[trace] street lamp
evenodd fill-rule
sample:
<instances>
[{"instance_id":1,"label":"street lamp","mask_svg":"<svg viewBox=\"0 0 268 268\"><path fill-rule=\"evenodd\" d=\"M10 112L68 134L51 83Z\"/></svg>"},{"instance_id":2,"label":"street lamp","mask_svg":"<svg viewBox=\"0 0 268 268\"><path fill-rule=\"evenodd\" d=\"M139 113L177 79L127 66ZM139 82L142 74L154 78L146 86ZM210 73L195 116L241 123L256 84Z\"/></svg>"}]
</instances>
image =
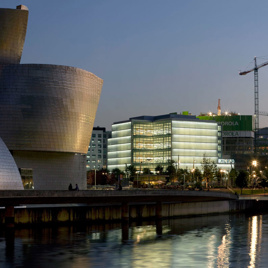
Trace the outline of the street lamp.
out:
<instances>
[{"instance_id":1,"label":"street lamp","mask_svg":"<svg viewBox=\"0 0 268 268\"><path fill-rule=\"evenodd\" d=\"M128 178L127 165L127 163L125 163L125 166L126 178Z\"/></svg>"},{"instance_id":2,"label":"street lamp","mask_svg":"<svg viewBox=\"0 0 268 268\"><path fill-rule=\"evenodd\" d=\"M253 168L252 173L252 195L253 193L253 188L255 184L256 176L256 171L255 172L254 167L256 170L257 165L258 165L257 160L253 160L252 163Z\"/></svg>"},{"instance_id":3,"label":"street lamp","mask_svg":"<svg viewBox=\"0 0 268 268\"><path fill-rule=\"evenodd\" d=\"M222 175L223 171L224 170L220 169L221 179L221 184L223 184Z\"/></svg>"},{"instance_id":4,"label":"street lamp","mask_svg":"<svg viewBox=\"0 0 268 268\"><path fill-rule=\"evenodd\" d=\"M252 162L252 166L256 168L257 166L257 160L253 160Z\"/></svg>"},{"instance_id":5,"label":"street lamp","mask_svg":"<svg viewBox=\"0 0 268 268\"><path fill-rule=\"evenodd\" d=\"M141 168L142 162L140 162L140 172L139 170L140 174L141 176ZM138 187L138 170L137 172L137 189Z\"/></svg>"},{"instance_id":6,"label":"street lamp","mask_svg":"<svg viewBox=\"0 0 268 268\"><path fill-rule=\"evenodd\" d=\"M192 179L194 183L194 179L195 165L195 160L193 160L193 169L191 170L192 172Z\"/></svg>"},{"instance_id":7,"label":"street lamp","mask_svg":"<svg viewBox=\"0 0 268 268\"><path fill-rule=\"evenodd\" d=\"M154 158L149 158L148 156L147 160L148 164L148 170L150 171L149 164L150 164L150 163L153 159ZM149 187L151 187L150 182L150 172L149 173L148 175L149 181Z\"/></svg>"},{"instance_id":8,"label":"street lamp","mask_svg":"<svg viewBox=\"0 0 268 268\"><path fill-rule=\"evenodd\" d=\"M95 169L95 191L96 189L96 167Z\"/></svg>"}]
</instances>

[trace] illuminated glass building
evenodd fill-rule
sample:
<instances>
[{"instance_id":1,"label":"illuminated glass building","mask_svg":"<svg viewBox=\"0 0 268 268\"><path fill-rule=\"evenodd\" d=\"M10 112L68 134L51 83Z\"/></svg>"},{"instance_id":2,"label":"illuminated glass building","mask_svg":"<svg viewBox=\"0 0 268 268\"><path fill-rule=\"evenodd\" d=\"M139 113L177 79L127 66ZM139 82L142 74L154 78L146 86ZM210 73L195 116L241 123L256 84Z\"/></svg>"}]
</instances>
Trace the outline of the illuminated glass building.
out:
<instances>
[{"instance_id":1,"label":"illuminated glass building","mask_svg":"<svg viewBox=\"0 0 268 268\"><path fill-rule=\"evenodd\" d=\"M179 115L175 113L157 116L145 116L135 117L123 122L117 122L112 125L112 138L108 140L108 169L112 171L115 167L125 171L126 165L134 165L138 171L148 167L151 171L155 171L155 166L160 165L166 168L169 160L174 160L178 168L187 169L197 168L201 169L201 163L204 156L227 170L230 169L230 161L227 159L221 159L222 154L221 150L222 146L221 141L221 127L214 121L201 120L192 115Z\"/></svg>"}]
</instances>

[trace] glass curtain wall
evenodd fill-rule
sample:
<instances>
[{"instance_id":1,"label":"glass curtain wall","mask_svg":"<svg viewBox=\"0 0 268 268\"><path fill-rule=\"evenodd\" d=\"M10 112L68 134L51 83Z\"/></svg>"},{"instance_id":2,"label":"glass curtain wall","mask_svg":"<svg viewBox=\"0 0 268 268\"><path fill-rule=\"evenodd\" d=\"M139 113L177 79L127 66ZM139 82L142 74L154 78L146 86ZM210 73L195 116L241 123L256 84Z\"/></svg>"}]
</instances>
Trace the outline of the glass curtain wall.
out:
<instances>
[{"instance_id":1,"label":"glass curtain wall","mask_svg":"<svg viewBox=\"0 0 268 268\"><path fill-rule=\"evenodd\" d=\"M185 121L177 121L173 120L172 123L172 158L179 166L179 168L186 169L193 169L197 167L201 170L201 164L204 156L217 163L218 159L218 155L221 150L221 145L218 144L218 136L220 134L217 123L211 122Z\"/></svg>"},{"instance_id":2,"label":"glass curtain wall","mask_svg":"<svg viewBox=\"0 0 268 268\"><path fill-rule=\"evenodd\" d=\"M131 165L131 122L126 122L128 123L124 123L116 124L112 125L112 138L108 139L108 168L111 172L114 168L119 168L121 171L125 170L126 166Z\"/></svg>"},{"instance_id":3,"label":"glass curtain wall","mask_svg":"<svg viewBox=\"0 0 268 268\"><path fill-rule=\"evenodd\" d=\"M158 164L165 168L167 166L167 162L171 159L171 121L152 122L148 121L134 121L133 124L133 151L132 149L133 157L133 164L139 172L145 168L149 168L151 172L155 172L155 168Z\"/></svg>"}]
</instances>

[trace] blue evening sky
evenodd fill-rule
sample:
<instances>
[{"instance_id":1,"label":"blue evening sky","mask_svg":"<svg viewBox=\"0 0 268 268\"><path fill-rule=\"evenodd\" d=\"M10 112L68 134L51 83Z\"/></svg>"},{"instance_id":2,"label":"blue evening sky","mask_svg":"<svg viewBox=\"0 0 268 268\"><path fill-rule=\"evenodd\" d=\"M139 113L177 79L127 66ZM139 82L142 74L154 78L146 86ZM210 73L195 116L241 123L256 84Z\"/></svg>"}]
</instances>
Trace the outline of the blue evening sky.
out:
<instances>
[{"instance_id":1,"label":"blue evening sky","mask_svg":"<svg viewBox=\"0 0 268 268\"><path fill-rule=\"evenodd\" d=\"M268 17L268 0L248 0L186 0L63 0L1 0L0 8L14 8L21 3L29 7L29 19L25 45L21 63L47 63L74 66L90 71L104 80L103 88L94 126L102 126L110 129L113 122L125 120L131 117L143 115L157 115L175 112L189 111L197 116L201 112L217 112L217 101L221 99L221 109L246 114L254 114L254 77L252 73L240 77L238 72L253 67L253 58L257 55L259 64L268 60L268 37L267 33ZM268 65L259 70L259 83L260 111L268 112L267 102L268 98ZM260 117L260 127L268 126L268 116Z\"/></svg>"}]
</instances>

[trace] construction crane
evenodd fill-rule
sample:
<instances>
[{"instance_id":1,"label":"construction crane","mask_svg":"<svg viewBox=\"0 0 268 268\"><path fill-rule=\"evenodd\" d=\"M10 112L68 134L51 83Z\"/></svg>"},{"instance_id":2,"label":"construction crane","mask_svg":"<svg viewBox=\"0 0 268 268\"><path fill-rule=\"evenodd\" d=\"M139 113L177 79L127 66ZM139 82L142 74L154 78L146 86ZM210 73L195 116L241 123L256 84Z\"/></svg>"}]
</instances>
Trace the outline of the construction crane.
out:
<instances>
[{"instance_id":1,"label":"construction crane","mask_svg":"<svg viewBox=\"0 0 268 268\"><path fill-rule=\"evenodd\" d=\"M259 127L259 97L258 74L258 69L259 69L267 65L268 65L268 61L263 63L259 65L257 65L257 59L258 58L254 57L254 68L251 69L243 72L239 72L240 75L245 75L253 71L254 71L254 102L255 108L254 113L255 117L254 142L254 150L256 154L257 144L257 138Z\"/></svg>"}]
</instances>

